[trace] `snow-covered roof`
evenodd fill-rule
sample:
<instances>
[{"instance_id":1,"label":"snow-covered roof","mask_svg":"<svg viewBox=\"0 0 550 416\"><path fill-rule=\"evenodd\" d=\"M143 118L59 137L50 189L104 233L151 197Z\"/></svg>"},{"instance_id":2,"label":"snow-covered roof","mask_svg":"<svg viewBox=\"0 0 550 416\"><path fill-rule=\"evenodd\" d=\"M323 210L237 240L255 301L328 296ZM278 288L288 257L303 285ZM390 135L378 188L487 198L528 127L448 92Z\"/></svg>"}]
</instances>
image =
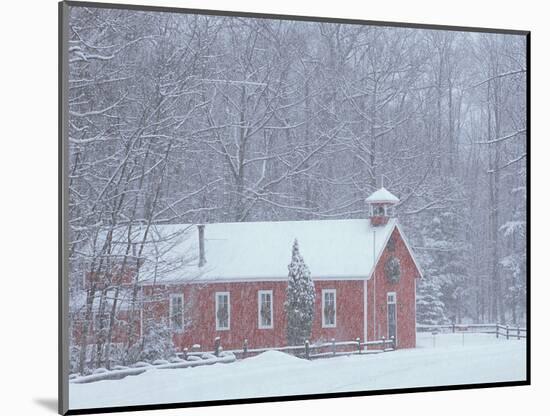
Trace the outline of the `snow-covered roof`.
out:
<instances>
[{"instance_id":1,"label":"snow-covered roof","mask_svg":"<svg viewBox=\"0 0 550 416\"><path fill-rule=\"evenodd\" d=\"M271 222L251 222L206 224L204 232L206 265L198 267L199 247L197 225L156 225L149 232L148 242L142 254L144 263L140 270L140 280L146 283L153 283L198 280L216 281L287 280L293 241L298 240L300 252L309 268L314 279L338 279L369 278L376 262L391 233L397 224L395 219L390 219L387 224L373 227L368 219ZM125 234L121 234L121 244L126 240Z\"/></svg>"},{"instance_id":2,"label":"snow-covered roof","mask_svg":"<svg viewBox=\"0 0 550 416\"><path fill-rule=\"evenodd\" d=\"M107 313L111 311L115 297L117 301L117 311L125 311L130 310L132 303L132 292L129 290L120 290L115 296L116 289L109 289L102 297L100 291L95 292L92 301L92 310L94 313L99 310L101 301L105 302L104 311ZM87 295L85 290L80 290L75 292L70 298L70 310L74 313L83 313L86 308ZM140 300L138 293L138 300Z\"/></svg>"},{"instance_id":3,"label":"snow-covered roof","mask_svg":"<svg viewBox=\"0 0 550 416\"><path fill-rule=\"evenodd\" d=\"M399 199L384 187L382 187L376 191L366 198L366 202L371 203L398 203Z\"/></svg>"}]
</instances>

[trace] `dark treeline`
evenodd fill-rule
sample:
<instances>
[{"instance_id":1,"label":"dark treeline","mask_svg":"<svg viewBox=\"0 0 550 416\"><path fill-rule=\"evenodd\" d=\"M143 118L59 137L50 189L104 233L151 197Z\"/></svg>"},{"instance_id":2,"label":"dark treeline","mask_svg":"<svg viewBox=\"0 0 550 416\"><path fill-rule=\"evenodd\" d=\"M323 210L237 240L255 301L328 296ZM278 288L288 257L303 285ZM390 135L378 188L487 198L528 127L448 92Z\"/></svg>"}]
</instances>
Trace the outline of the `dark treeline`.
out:
<instances>
[{"instance_id":1,"label":"dark treeline","mask_svg":"<svg viewBox=\"0 0 550 416\"><path fill-rule=\"evenodd\" d=\"M117 310L123 293L132 313L137 309L140 260L150 230L155 224L282 220L310 220L366 217L364 199L382 183L402 200L396 209L426 275L418 289L418 322L476 322L522 323L525 319L526 211L526 73L525 40L523 36L161 13L73 7L69 18L69 209L72 312L80 314L86 336L98 303L101 331L100 339L81 341L79 358L82 371L86 343L110 345ZM126 268L138 271L130 294L118 285L115 275ZM110 284L82 286L84 273L105 275ZM113 230L127 229L125 241L114 241ZM137 336L130 321L128 335L133 342ZM101 365L105 352L96 354L96 364Z\"/></svg>"}]
</instances>

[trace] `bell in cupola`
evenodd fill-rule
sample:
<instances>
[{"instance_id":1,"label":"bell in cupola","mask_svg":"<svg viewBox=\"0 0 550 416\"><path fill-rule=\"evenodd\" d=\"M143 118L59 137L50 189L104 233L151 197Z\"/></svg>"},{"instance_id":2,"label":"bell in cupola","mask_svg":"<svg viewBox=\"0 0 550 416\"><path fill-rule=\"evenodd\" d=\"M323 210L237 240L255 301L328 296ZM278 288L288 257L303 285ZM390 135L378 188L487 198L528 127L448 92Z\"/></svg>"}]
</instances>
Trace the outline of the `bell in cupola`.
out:
<instances>
[{"instance_id":1,"label":"bell in cupola","mask_svg":"<svg viewBox=\"0 0 550 416\"><path fill-rule=\"evenodd\" d=\"M373 193L365 200L369 207L369 215L372 227L386 224L390 217L394 216L394 206L400 201L397 197L383 187L382 187Z\"/></svg>"}]
</instances>

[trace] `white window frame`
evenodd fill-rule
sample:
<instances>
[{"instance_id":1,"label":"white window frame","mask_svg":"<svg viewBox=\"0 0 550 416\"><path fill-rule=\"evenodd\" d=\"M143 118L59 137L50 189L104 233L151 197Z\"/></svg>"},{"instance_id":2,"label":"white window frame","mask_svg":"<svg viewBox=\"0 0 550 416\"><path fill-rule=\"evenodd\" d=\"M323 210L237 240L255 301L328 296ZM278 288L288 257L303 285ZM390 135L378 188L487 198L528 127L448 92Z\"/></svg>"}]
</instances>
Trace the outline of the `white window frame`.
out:
<instances>
[{"instance_id":1,"label":"white window frame","mask_svg":"<svg viewBox=\"0 0 550 416\"><path fill-rule=\"evenodd\" d=\"M103 315L103 319L105 327L103 329L109 328L108 327L110 318L110 314L111 313L107 312L100 313L96 311L96 312L93 313L93 329L95 333L99 332L101 330L98 326L101 320L100 315Z\"/></svg>"},{"instance_id":2,"label":"white window frame","mask_svg":"<svg viewBox=\"0 0 550 416\"><path fill-rule=\"evenodd\" d=\"M325 328L335 328L337 325L337 302L336 289L322 289L322 305L321 311L322 323L322 327ZM334 302L334 322L333 324L329 324L325 322L325 316L324 312L325 308L325 294L333 294Z\"/></svg>"},{"instance_id":3,"label":"white window frame","mask_svg":"<svg viewBox=\"0 0 550 416\"><path fill-rule=\"evenodd\" d=\"M170 294L169 310L168 313L169 325L172 331L180 333L184 331L185 325L185 316L184 311L185 307L184 300L184 296L181 292L177 294ZM182 307L181 312L182 324L181 328L178 328L174 327L172 318L172 314L174 299L181 299L181 303Z\"/></svg>"},{"instance_id":4,"label":"white window frame","mask_svg":"<svg viewBox=\"0 0 550 416\"><path fill-rule=\"evenodd\" d=\"M140 315L140 325L139 338L143 337L144 333L144 306L144 300L143 302L144 296L144 290L143 285L139 290L139 295Z\"/></svg>"},{"instance_id":5,"label":"white window frame","mask_svg":"<svg viewBox=\"0 0 550 416\"><path fill-rule=\"evenodd\" d=\"M369 317L368 310L368 281L366 278L363 282L363 297L364 295L363 304L364 302L363 313L364 313L363 317L364 323L363 321L364 337L365 343L368 339L368 315Z\"/></svg>"},{"instance_id":6,"label":"white window frame","mask_svg":"<svg viewBox=\"0 0 550 416\"><path fill-rule=\"evenodd\" d=\"M396 304L396 292L387 292L387 304Z\"/></svg>"},{"instance_id":7,"label":"white window frame","mask_svg":"<svg viewBox=\"0 0 550 416\"><path fill-rule=\"evenodd\" d=\"M273 329L274 327L273 312L273 290L259 290L258 293L258 328L261 329ZM269 295L270 297L270 320L271 324L269 325L263 325L262 322L261 310L262 302L262 295Z\"/></svg>"},{"instance_id":8,"label":"white window frame","mask_svg":"<svg viewBox=\"0 0 550 416\"><path fill-rule=\"evenodd\" d=\"M215 292L215 318L216 330L219 331L226 330L230 330L231 322L231 311L230 292ZM218 318L217 316L219 304L219 297L222 296L227 296L228 313L227 326L228 327L223 327L219 326Z\"/></svg>"}]
</instances>

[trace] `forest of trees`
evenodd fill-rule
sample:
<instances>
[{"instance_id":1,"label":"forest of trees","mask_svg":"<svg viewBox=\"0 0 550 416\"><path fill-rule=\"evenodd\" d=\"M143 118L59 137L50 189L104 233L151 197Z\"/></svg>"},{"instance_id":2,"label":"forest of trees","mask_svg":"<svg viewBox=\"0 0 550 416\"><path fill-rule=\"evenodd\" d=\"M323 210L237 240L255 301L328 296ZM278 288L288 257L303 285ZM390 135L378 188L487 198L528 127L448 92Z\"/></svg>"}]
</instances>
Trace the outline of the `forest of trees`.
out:
<instances>
[{"instance_id":1,"label":"forest of trees","mask_svg":"<svg viewBox=\"0 0 550 416\"><path fill-rule=\"evenodd\" d=\"M418 322L524 322L526 286L526 70L526 37L515 35L164 13L70 7L69 24L68 126L69 246L71 313L86 324L80 346L74 345L81 372L84 366L88 332L98 306L100 338L90 342L101 346L95 356L98 367L108 356L117 309L123 301L129 306L129 313L137 319L140 299L138 288L144 248L156 224L361 218L367 215L364 199L384 182L384 186L401 199L396 211L425 273L419 288ZM131 269L134 283L129 292L120 285L117 276ZM85 275L102 275L108 284L82 284ZM129 319L127 353L138 336ZM159 268L169 267L160 254L156 260Z\"/></svg>"}]
</instances>

